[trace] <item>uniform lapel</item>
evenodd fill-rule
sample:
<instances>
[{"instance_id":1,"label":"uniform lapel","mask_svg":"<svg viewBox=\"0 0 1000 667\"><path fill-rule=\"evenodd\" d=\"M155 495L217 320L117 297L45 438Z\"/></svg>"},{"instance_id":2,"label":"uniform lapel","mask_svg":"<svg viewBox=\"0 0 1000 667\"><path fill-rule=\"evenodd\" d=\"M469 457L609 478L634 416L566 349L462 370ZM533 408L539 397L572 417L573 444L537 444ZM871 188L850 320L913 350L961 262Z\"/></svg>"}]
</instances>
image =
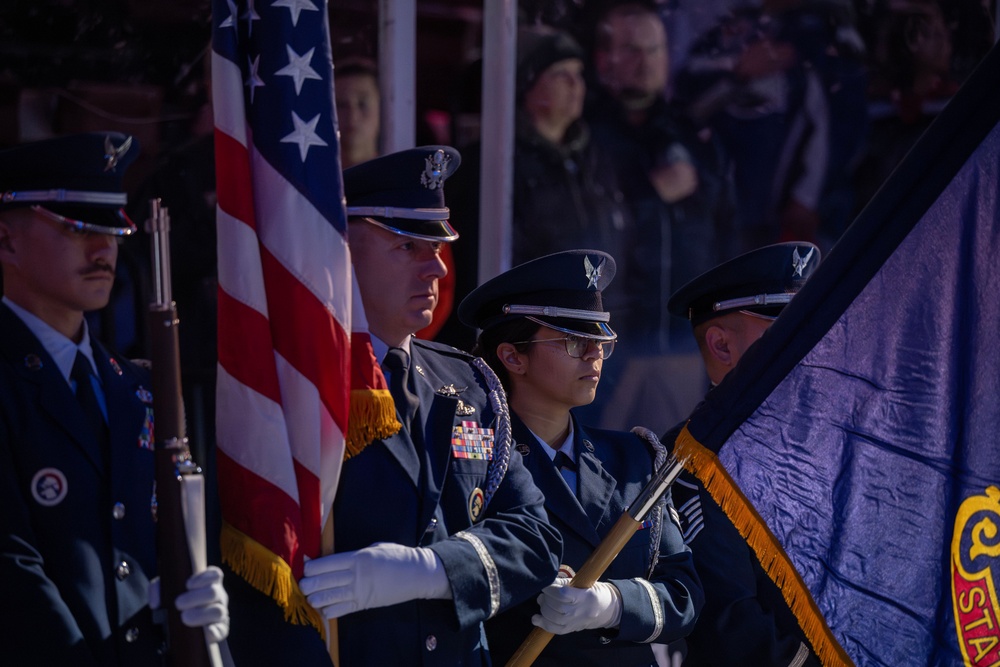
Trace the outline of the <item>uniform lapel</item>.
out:
<instances>
[{"instance_id":1,"label":"uniform lapel","mask_svg":"<svg viewBox=\"0 0 1000 667\"><path fill-rule=\"evenodd\" d=\"M545 506L550 515L573 531L582 539L596 547L600 540L599 536L580 503L559 472L554 466L544 447L522 421L515 414L512 418L514 443L522 449L525 444L529 453L523 457L525 467L529 470L536 484L545 496Z\"/></svg>"},{"instance_id":2,"label":"uniform lapel","mask_svg":"<svg viewBox=\"0 0 1000 667\"><path fill-rule=\"evenodd\" d=\"M419 479L420 461L410 433L406 432L404 428L397 433L382 440L385 447L398 462L415 487L419 487ZM397 420L399 415L397 410Z\"/></svg>"},{"instance_id":3,"label":"uniform lapel","mask_svg":"<svg viewBox=\"0 0 1000 667\"><path fill-rule=\"evenodd\" d=\"M145 447L152 450L153 444L151 438L153 429L152 396L150 389L139 384L133 373L124 374L119 362L113 359L103 347L95 342L93 349L94 359L101 382L107 408L112 457L114 462L116 452L122 452L134 447Z\"/></svg>"},{"instance_id":4,"label":"uniform lapel","mask_svg":"<svg viewBox=\"0 0 1000 667\"><path fill-rule=\"evenodd\" d=\"M100 475L105 475L101 447L88 424L84 413L70 387L43 346L27 327L6 305L0 304L0 330L5 332L2 349L12 366L26 383L37 388L38 409L68 435L72 442L81 449Z\"/></svg>"},{"instance_id":5,"label":"uniform lapel","mask_svg":"<svg viewBox=\"0 0 1000 667\"><path fill-rule=\"evenodd\" d=\"M423 500L420 521L421 526L429 523L439 503L451 454L451 440L459 398L455 395L446 395L437 390L445 386L440 378L433 374L431 366L424 357L424 351L417 345L411 344L412 369L411 374L420 403L419 421L425 445L420 455L425 462L421 469L424 476L422 488ZM476 414L469 416L478 421L483 415Z\"/></svg>"},{"instance_id":6,"label":"uniform lapel","mask_svg":"<svg viewBox=\"0 0 1000 667\"><path fill-rule=\"evenodd\" d=\"M588 518L590 525L599 529L617 484L615 479L604 467L603 460L610 460L610 456L602 456L606 443L593 441L579 424L575 424L575 443L578 465L578 492L579 500Z\"/></svg>"}]
</instances>

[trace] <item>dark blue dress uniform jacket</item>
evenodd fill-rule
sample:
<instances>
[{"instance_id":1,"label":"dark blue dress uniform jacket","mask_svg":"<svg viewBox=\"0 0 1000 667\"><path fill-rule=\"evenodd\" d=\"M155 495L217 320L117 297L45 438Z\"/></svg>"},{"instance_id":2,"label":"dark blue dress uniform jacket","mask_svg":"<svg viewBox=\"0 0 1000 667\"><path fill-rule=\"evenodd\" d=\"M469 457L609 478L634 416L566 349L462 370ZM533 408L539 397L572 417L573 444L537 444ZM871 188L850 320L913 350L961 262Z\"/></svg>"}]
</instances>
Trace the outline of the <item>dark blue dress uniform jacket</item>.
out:
<instances>
[{"instance_id":1,"label":"dark blue dress uniform jacket","mask_svg":"<svg viewBox=\"0 0 1000 667\"><path fill-rule=\"evenodd\" d=\"M163 634L152 623L147 594L148 580L155 575L155 533L151 510L154 475L153 451L140 445L151 414L149 373L123 359L111 360L107 351L94 341L93 352L108 407L111 449L108 457L89 432L86 418L70 387L38 340L10 309L0 303L0 537L0 596L3 600L0 622L0 662L6 665L159 665ZM66 493L57 503L61 493L48 494L42 486L48 481Z\"/></svg>"},{"instance_id":2,"label":"dark blue dress uniform jacket","mask_svg":"<svg viewBox=\"0 0 1000 667\"><path fill-rule=\"evenodd\" d=\"M382 441L373 442L343 465L334 510L335 545L338 553L360 549L379 541L432 548L443 562L455 600L421 600L348 614L338 620L340 666L489 665L481 623L493 614L532 597L555 577L561 547L558 533L546 522L542 495L514 451L504 480L478 522L470 518L470 501L476 489L486 490L488 461L456 458L452 453L452 432L464 421L476 421L483 427L494 427L495 414L488 404L485 378L470 364L472 357L448 346L412 339L410 381L419 398L420 433L413 437L403 431ZM239 667L250 665L330 665L318 634L311 628L283 623L276 605L230 575L227 579L233 623L229 644ZM255 620L242 621L249 604L256 605Z\"/></svg>"},{"instance_id":3,"label":"dark blue dress uniform jacket","mask_svg":"<svg viewBox=\"0 0 1000 667\"><path fill-rule=\"evenodd\" d=\"M694 625L703 601L702 590L689 549L685 545L668 503L662 514L658 561L651 577L648 572L651 559L650 528L640 528L600 579L614 584L621 592L623 605L620 628L584 631L554 637L534 665L608 666L649 665L656 663L649 642L667 643L687 634ZM529 450L523 461L546 498L545 506L551 522L561 533L564 546L562 562L577 572L652 476L654 458L650 445L633 433L582 428L574 421L574 445L578 466L578 498L572 492L537 439L515 415L515 441ZM487 632L495 664L503 665L533 628L529 618L539 610L534 598L487 623Z\"/></svg>"},{"instance_id":4,"label":"dark blue dress uniform jacket","mask_svg":"<svg viewBox=\"0 0 1000 667\"><path fill-rule=\"evenodd\" d=\"M696 627L686 639L687 651L684 667L751 665L763 667L816 667L820 664L778 588L763 569L758 560L732 522L696 477L685 470L672 487L673 499L681 517L685 540L694 553L696 567L705 589L705 605ZM664 443L671 448L680 430L680 426L664 435Z\"/></svg>"}]
</instances>

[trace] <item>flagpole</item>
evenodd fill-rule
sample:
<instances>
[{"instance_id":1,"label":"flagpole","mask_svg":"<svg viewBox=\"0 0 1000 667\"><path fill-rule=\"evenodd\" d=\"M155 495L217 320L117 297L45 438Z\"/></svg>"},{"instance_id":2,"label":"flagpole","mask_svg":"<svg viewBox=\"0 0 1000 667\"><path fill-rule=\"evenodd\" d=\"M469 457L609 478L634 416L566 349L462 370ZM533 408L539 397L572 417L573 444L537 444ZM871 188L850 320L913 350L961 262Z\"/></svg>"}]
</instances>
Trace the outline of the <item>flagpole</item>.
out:
<instances>
[{"instance_id":1,"label":"flagpole","mask_svg":"<svg viewBox=\"0 0 1000 667\"><path fill-rule=\"evenodd\" d=\"M327 620L327 645L329 656L334 667L339 667L339 640L337 618ZM324 525L321 540L321 552L324 556L334 553L334 545L333 512L331 507L328 518Z\"/></svg>"},{"instance_id":2,"label":"flagpole","mask_svg":"<svg viewBox=\"0 0 1000 667\"><path fill-rule=\"evenodd\" d=\"M648 514L655 508L658 501L682 471L688 459L679 460L672 456L659 469L609 531L595 550L587 559L568 584L573 588L586 589L592 587L633 536ZM555 635L540 627L534 627L507 663L505 667L530 667Z\"/></svg>"}]
</instances>

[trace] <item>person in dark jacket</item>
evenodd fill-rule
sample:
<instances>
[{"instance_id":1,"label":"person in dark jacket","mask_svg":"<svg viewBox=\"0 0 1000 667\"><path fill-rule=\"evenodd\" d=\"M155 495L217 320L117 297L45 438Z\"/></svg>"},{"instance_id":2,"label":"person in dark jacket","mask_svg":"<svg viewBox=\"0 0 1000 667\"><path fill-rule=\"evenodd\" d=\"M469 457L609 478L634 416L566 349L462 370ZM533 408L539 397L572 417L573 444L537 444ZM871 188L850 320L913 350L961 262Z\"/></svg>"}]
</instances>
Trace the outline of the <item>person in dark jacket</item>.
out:
<instances>
[{"instance_id":1,"label":"person in dark jacket","mask_svg":"<svg viewBox=\"0 0 1000 667\"><path fill-rule=\"evenodd\" d=\"M581 246L601 249L616 257L627 257L627 249L636 242L630 210L618 181L617 174L592 141L590 130L582 116L586 92L584 51L570 35L545 25L521 26L518 31L512 197L511 202L512 261L515 265L548 254ZM458 297L463 298L477 286L478 223L480 143L463 150L468 165L458 177L462 185L453 207L455 220L464 237L457 243ZM624 318L632 310L635 296L616 286L605 297L609 305ZM475 339L467 328L451 326L448 332L450 341L469 348Z\"/></svg>"},{"instance_id":2,"label":"person in dark jacket","mask_svg":"<svg viewBox=\"0 0 1000 667\"><path fill-rule=\"evenodd\" d=\"M820 664L782 595L734 525L698 478L685 470L673 487L674 500L681 516L685 540L695 555L695 565L704 585L705 605L696 628L685 639L687 654L682 664L686 667L749 665L764 667L802 667ZM667 307L676 315L690 320L711 384L718 384L734 368L750 346L759 339L820 263L820 250L812 244L790 242L763 247L723 263L688 283L672 295ZM663 436L665 445L672 447L684 424L680 424Z\"/></svg>"},{"instance_id":3,"label":"person in dark jacket","mask_svg":"<svg viewBox=\"0 0 1000 667\"><path fill-rule=\"evenodd\" d=\"M684 321L670 316L664 305L669 294L679 286L718 263L734 213L732 186L720 144L711 133L702 133L665 99L669 82L669 63L667 37L662 18L646 4L611 3L596 23L593 59L597 82L584 112L596 147L605 157L605 168L615 172L634 223L637 242L629 246L628 255L614 255L621 260L620 282L624 291L636 296L628 312L615 312L630 356L691 351Z\"/></svg>"},{"instance_id":4,"label":"person in dark jacket","mask_svg":"<svg viewBox=\"0 0 1000 667\"><path fill-rule=\"evenodd\" d=\"M544 492L546 513L563 538L563 554L559 577L536 597L488 621L486 628L495 664L505 664L535 624L556 635L536 660L535 665L653 665L655 658L651 643L667 643L690 632L702 603L701 586L693 567L692 555L684 544L668 492L597 583L587 590L566 586L666 458L665 448L649 433L613 431L584 427L570 410L592 402L606 358L614 351L616 337L602 303L602 293L615 275L614 258L597 250L571 250L528 261L485 283L463 301L458 312L467 325L482 329L476 351L495 369L508 391L513 416L515 445L539 488Z\"/></svg>"},{"instance_id":5,"label":"person in dark jacket","mask_svg":"<svg viewBox=\"0 0 1000 667\"><path fill-rule=\"evenodd\" d=\"M111 296L119 239L136 230L123 211L127 196L121 189L122 174L139 150L133 138L110 132L67 136L0 151L0 259L4 291L0 314L0 571L0 592L5 602L0 620L4 664L139 666L164 664L163 631L154 621L151 607L158 604L156 548L152 394L149 371L108 350L91 335L83 313L103 308ZM187 581L188 591L175 599L185 624L204 627L207 640L220 642L228 632L227 599L219 568L212 566Z\"/></svg>"}]
</instances>

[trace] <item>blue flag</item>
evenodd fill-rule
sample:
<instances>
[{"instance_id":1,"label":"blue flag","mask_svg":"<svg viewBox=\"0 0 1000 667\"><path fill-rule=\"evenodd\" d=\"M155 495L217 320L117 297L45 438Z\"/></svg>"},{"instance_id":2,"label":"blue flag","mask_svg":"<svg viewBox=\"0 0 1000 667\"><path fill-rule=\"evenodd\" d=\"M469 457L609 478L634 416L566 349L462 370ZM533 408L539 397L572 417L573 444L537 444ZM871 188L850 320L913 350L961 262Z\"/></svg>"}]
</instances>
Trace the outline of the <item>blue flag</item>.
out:
<instances>
[{"instance_id":1,"label":"blue flag","mask_svg":"<svg viewBox=\"0 0 1000 667\"><path fill-rule=\"evenodd\" d=\"M777 321L694 413L677 443L678 450L693 453L692 468L741 531L781 590L825 665L1000 665L1000 435L1000 51L994 49L912 150Z\"/></svg>"}]
</instances>

